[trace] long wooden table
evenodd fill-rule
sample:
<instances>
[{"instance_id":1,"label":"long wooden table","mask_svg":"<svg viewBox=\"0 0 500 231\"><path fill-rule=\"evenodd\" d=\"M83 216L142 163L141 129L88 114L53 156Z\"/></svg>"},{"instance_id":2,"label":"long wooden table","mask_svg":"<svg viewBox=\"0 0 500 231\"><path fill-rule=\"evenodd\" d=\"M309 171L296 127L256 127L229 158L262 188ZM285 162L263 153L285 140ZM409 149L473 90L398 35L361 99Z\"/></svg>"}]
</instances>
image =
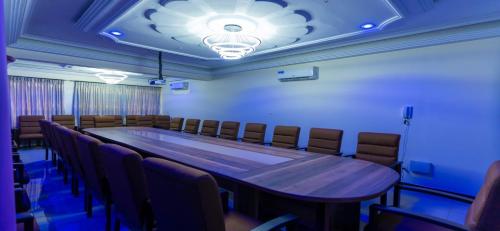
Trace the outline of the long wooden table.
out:
<instances>
[{"instance_id":1,"label":"long wooden table","mask_svg":"<svg viewBox=\"0 0 500 231\"><path fill-rule=\"evenodd\" d=\"M359 201L375 198L387 192L399 180L399 174L390 168L366 161L334 156L246 143L153 128L135 127L119 127L115 128L91 128L83 131L106 142L113 142L133 149L146 156L153 156L168 159L206 171L215 176L221 186L231 188L235 193L235 207L244 212L261 218L285 211L299 215L307 228L314 230L356 230L359 224Z\"/></svg>"}]
</instances>

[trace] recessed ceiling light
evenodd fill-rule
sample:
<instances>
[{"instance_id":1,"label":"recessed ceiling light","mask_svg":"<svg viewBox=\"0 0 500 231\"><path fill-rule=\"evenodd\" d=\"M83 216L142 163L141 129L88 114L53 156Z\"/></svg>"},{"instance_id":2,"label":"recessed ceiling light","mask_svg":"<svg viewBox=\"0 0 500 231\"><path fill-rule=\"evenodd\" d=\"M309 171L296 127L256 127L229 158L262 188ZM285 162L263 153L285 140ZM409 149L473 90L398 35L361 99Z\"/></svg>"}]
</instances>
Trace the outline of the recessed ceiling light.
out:
<instances>
[{"instance_id":1,"label":"recessed ceiling light","mask_svg":"<svg viewBox=\"0 0 500 231\"><path fill-rule=\"evenodd\" d=\"M364 23L366 24L362 24L360 27L363 29L371 29L375 27L376 25L372 23Z\"/></svg>"},{"instance_id":2,"label":"recessed ceiling light","mask_svg":"<svg viewBox=\"0 0 500 231\"><path fill-rule=\"evenodd\" d=\"M117 36L121 36L124 34L122 32L118 31L110 31L110 34Z\"/></svg>"}]
</instances>

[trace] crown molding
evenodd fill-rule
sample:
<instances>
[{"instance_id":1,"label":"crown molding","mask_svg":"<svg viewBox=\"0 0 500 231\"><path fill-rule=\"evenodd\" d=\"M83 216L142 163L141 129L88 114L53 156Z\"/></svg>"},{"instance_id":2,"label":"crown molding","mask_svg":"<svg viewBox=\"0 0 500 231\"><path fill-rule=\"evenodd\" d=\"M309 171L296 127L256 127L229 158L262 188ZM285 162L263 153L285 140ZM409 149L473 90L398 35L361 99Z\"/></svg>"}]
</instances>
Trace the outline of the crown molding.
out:
<instances>
[{"instance_id":1,"label":"crown molding","mask_svg":"<svg viewBox=\"0 0 500 231\"><path fill-rule=\"evenodd\" d=\"M114 68L122 70L147 74L156 74L158 66L157 60L148 58L118 54L72 46L59 44L36 40L21 38L17 43L8 47L8 53L18 58L28 60L86 66L108 68ZM168 62L164 63L164 72L171 76L206 80L211 78L211 73L209 69L193 66Z\"/></svg>"},{"instance_id":2,"label":"crown molding","mask_svg":"<svg viewBox=\"0 0 500 231\"><path fill-rule=\"evenodd\" d=\"M109 9L110 3L112 3L112 0L94 0L78 19L75 24L78 28L82 30L87 32L90 28L102 14L106 13Z\"/></svg>"},{"instance_id":3,"label":"crown molding","mask_svg":"<svg viewBox=\"0 0 500 231\"><path fill-rule=\"evenodd\" d=\"M305 53L302 51L291 51L287 54L279 54L279 56L270 58L265 60L258 60L248 63L243 63L237 66L232 66L216 68L212 70L212 75L218 78L225 75L241 72L290 65L322 61L372 54L437 45L466 41L495 37L500 37L500 21L495 21L441 30L416 34L412 34L396 37L379 38L368 42L363 42L355 41L348 43L341 44L336 47L318 47L313 51Z\"/></svg>"},{"instance_id":4,"label":"crown molding","mask_svg":"<svg viewBox=\"0 0 500 231\"><path fill-rule=\"evenodd\" d=\"M426 12L433 8L437 0L390 0L393 4L405 14L408 15L413 14L417 14L421 13Z\"/></svg>"},{"instance_id":5,"label":"crown molding","mask_svg":"<svg viewBox=\"0 0 500 231\"><path fill-rule=\"evenodd\" d=\"M10 1L5 1L4 13L5 17L6 42L7 45L14 44L19 39L23 32L25 27L25 23L30 20L26 20L31 16L33 6L37 3L31 0L12 0Z\"/></svg>"},{"instance_id":6,"label":"crown molding","mask_svg":"<svg viewBox=\"0 0 500 231\"><path fill-rule=\"evenodd\" d=\"M101 29L128 9L135 4L139 2L139 0L123 0L119 1L115 0L94 0L78 19L75 24L82 30L86 32L90 31L95 28Z\"/></svg>"}]
</instances>

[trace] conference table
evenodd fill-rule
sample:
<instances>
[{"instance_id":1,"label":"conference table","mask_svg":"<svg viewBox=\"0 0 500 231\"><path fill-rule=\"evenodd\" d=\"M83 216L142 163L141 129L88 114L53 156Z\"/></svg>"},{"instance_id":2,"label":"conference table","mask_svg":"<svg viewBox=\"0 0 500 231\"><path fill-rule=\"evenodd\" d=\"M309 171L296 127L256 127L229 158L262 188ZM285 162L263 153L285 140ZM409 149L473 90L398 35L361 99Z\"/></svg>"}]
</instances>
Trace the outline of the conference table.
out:
<instances>
[{"instance_id":1,"label":"conference table","mask_svg":"<svg viewBox=\"0 0 500 231\"><path fill-rule=\"evenodd\" d=\"M87 128L83 132L107 142L114 143L136 150L145 157L156 157L163 158L190 166L210 173L216 178L219 186L234 192L234 208L241 212L263 219L289 212L298 216L300 225L307 230L359 230L360 202L366 200L378 197L386 193L399 179L399 174L390 168L367 161L309 152L241 142L162 129L143 127L114 127L112 128Z\"/></svg>"}]
</instances>

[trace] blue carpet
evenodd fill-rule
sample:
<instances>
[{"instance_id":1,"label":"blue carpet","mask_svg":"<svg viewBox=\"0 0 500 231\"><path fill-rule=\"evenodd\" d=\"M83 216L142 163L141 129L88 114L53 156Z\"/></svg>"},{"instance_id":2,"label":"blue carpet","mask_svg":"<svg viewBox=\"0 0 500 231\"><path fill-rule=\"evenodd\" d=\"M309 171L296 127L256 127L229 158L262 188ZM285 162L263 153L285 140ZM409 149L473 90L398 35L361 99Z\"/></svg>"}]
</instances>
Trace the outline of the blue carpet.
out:
<instances>
[{"instance_id":1,"label":"blue carpet","mask_svg":"<svg viewBox=\"0 0 500 231\"><path fill-rule=\"evenodd\" d=\"M64 185L62 174L58 174L56 168L52 165L51 161L44 161L44 149L38 149L20 150L21 157L26 165L27 171L31 178L30 183L25 187L32 203L32 210L35 215L36 220L41 230L59 231L60 230L69 230L96 231L105 229L105 219L104 206L97 201L93 201L94 208L92 217L88 219L83 207L83 187L80 180L80 194L77 198L71 194L70 184ZM124 226L121 230L127 230Z\"/></svg>"}]
</instances>

